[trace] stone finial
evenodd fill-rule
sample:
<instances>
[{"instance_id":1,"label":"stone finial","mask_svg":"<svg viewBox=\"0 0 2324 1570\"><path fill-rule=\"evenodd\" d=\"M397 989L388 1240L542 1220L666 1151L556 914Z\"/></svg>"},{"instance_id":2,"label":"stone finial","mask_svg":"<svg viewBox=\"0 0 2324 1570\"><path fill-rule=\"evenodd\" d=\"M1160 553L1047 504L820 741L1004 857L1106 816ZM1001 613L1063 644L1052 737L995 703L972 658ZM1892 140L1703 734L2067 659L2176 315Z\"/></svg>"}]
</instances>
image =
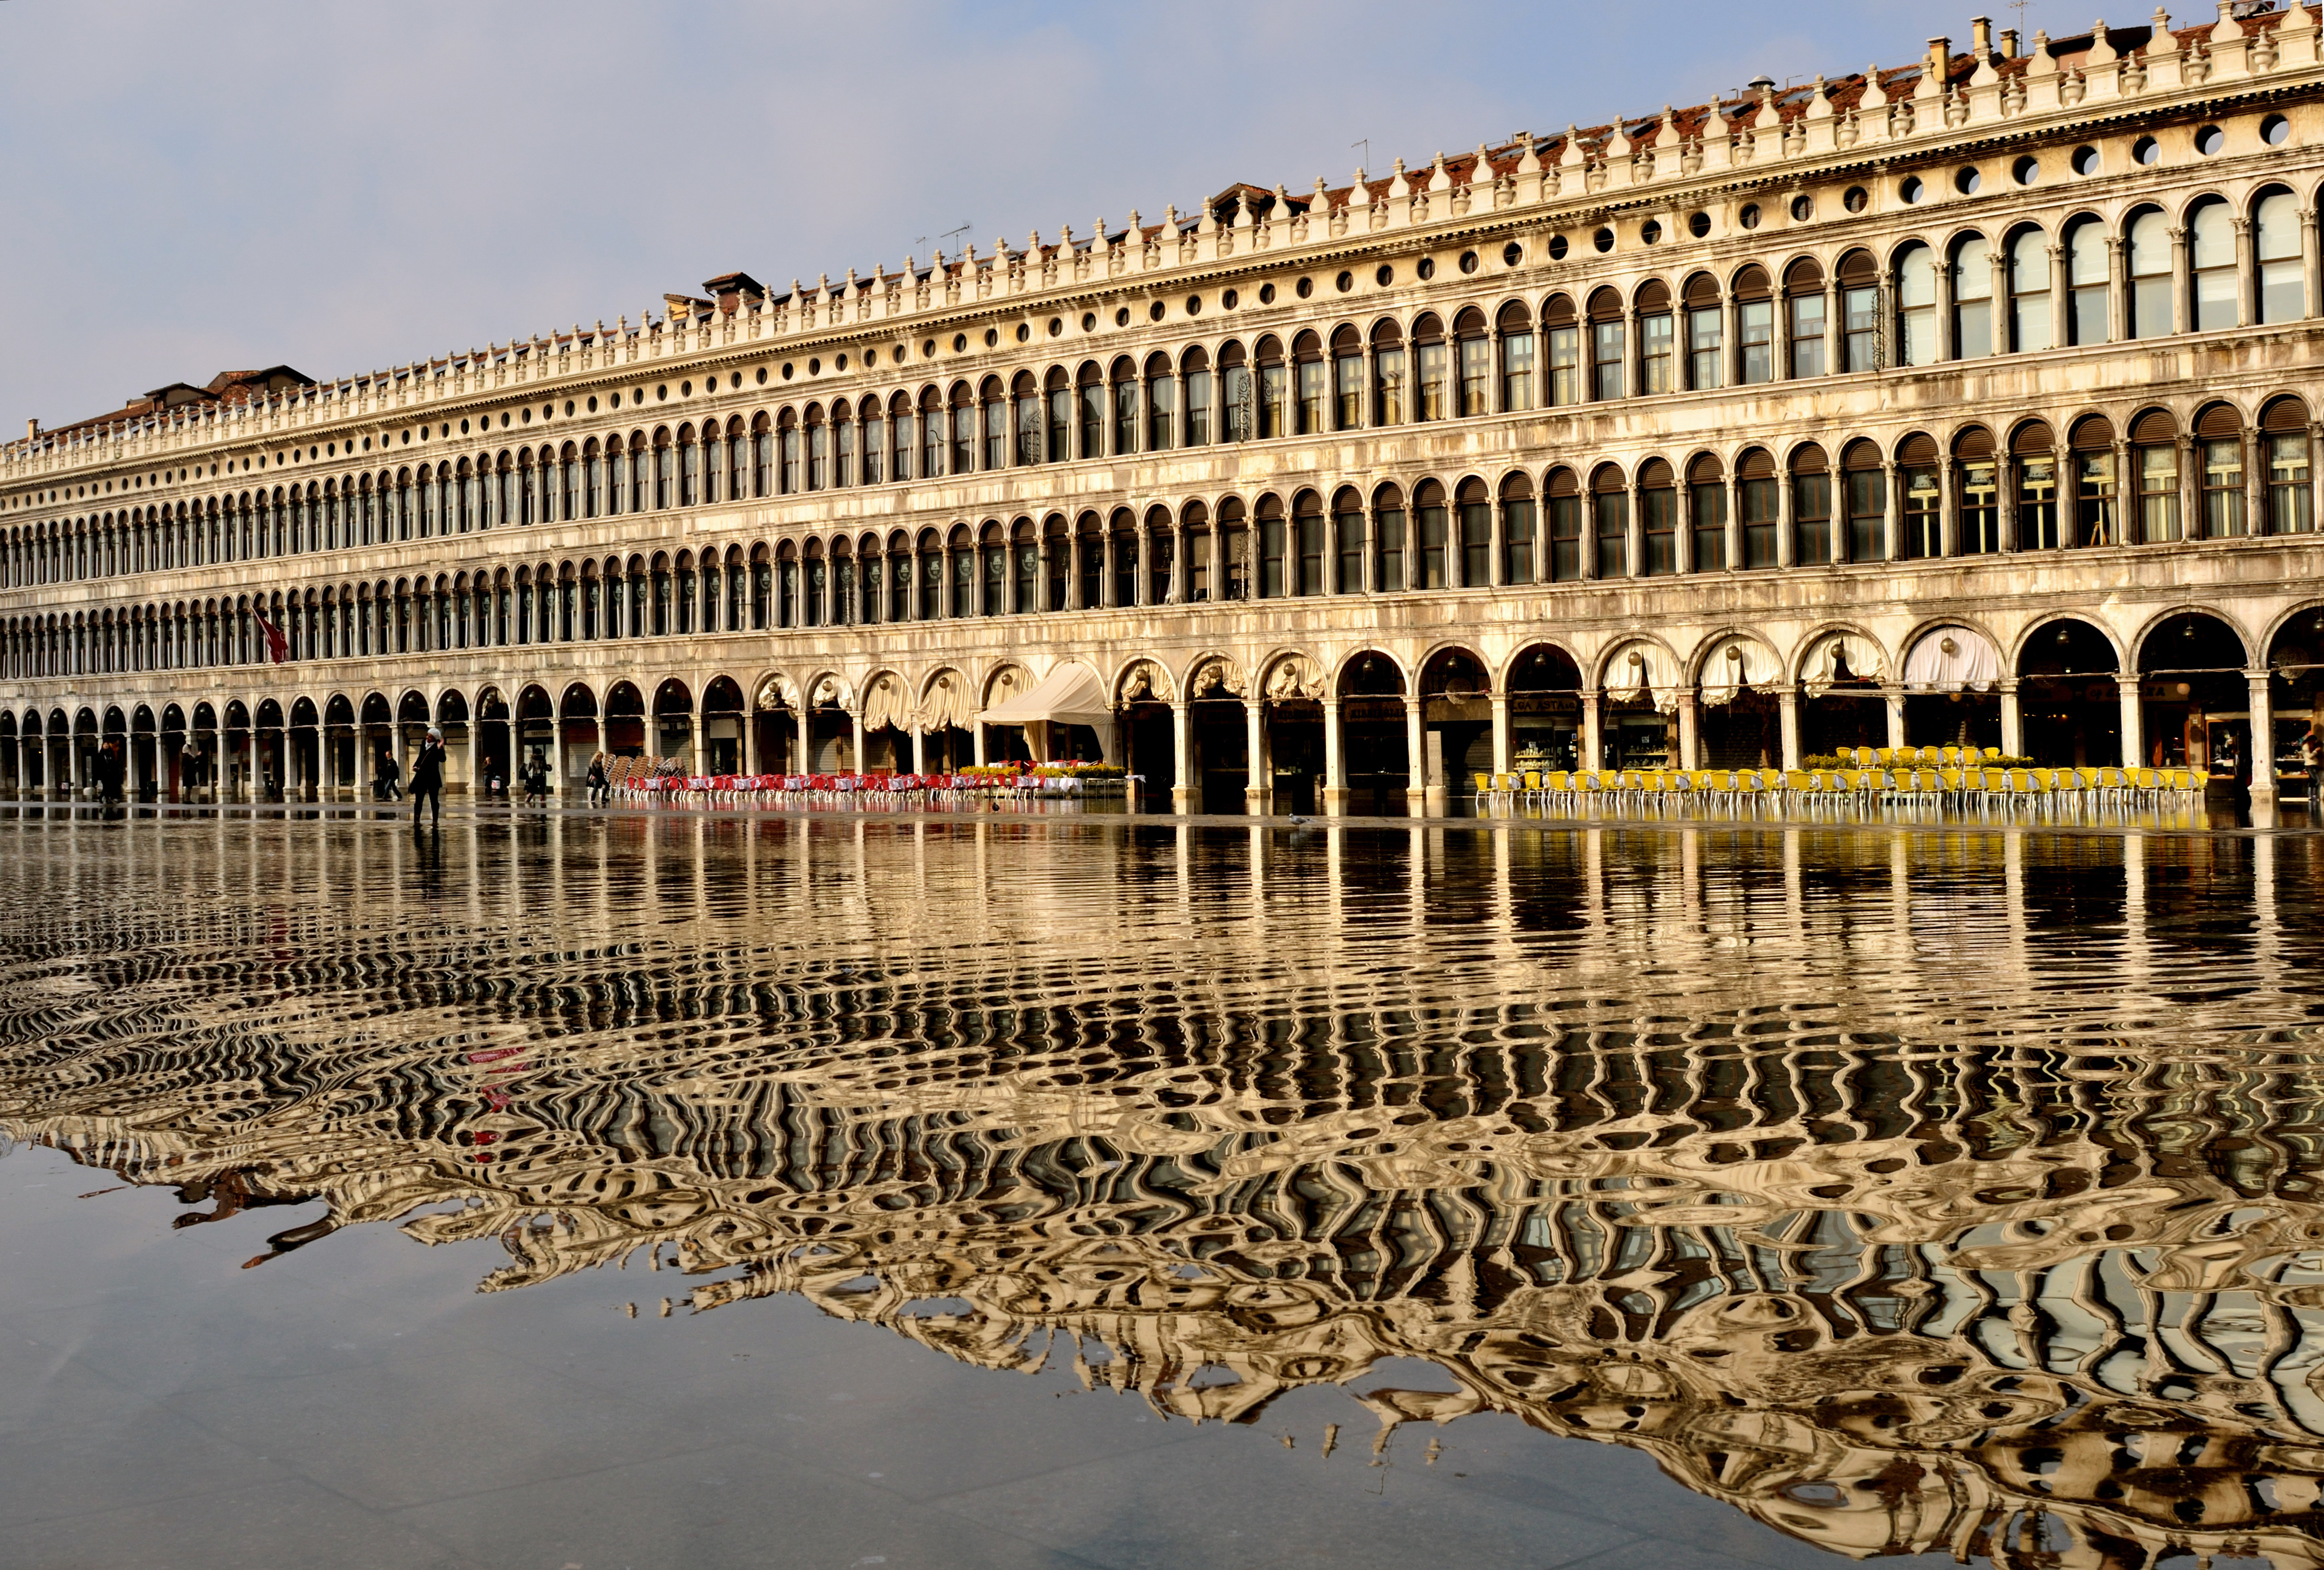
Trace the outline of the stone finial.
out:
<instances>
[{"instance_id":1,"label":"stone finial","mask_svg":"<svg viewBox=\"0 0 2324 1570\"><path fill-rule=\"evenodd\" d=\"M1239 229L1249 230L1256 227L1256 217L1253 202L1247 192L1238 193L1233 226Z\"/></svg>"},{"instance_id":2,"label":"stone finial","mask_svg":"<svg viewBox=\"0 0 2324 1570\"><path fill-rule=\"evenodd\" d=\"M1316 178L1309 200L1309 213L1319 218L1328 216L1330 206L1327 184L1323 177L1320 175Z\"/></svg>"},{"instance_id":3,"label":"stone finial","mask_svg":"<svg viewBox=\"0 0 2324 1570\"><path fill-rule=\"evenodd\" d=\"M1269 215L1270 221L1285 221L1290 217L1287 192L1284 184L1278 181L1273 191L1275 205Z\"/></svg>"},{"instance_id":4,"label":"stone finial","mask_svg":"<svg viewBox=\"0 0 2324 1570\"><path fill-rule=\"evenodd\" d=\"M2278 32L2304 32L2312 29L2316 24L2300 0L2289 0L2283 17L2278 27Z\"/></svg>"},{"instance_id":5,"label":"stone finial","mask_svg":"<svg viewBox=\"0 0 2324 1570\"><path fill-rule=\"evenodd\" d=\"M1412 187L1406 174L1404 161L1399 157L1394 161L1394 172L1387 194L1391 200L1407 197L1411 194Z\"/></svg>"},{"instance_id":6,"label":"stone finial","mask_svg":"<svg viewBox=\"0 0 2324 1570\"><path fill-rule=\"evenodd\" d=\"M1570 123L1566 134L1559 162L1562 166L1579 168L1585 162L1585 155L1581 134L1577 127Z\"/></svg>"},{"instance_id":7,"label":"stone finial","mask_svg":"<svg viewBox=\"0 0 2324 1570\"><path fill-rule=\"evenodd\" d=\"M1805 110L1805 117L1809 119L1821 119L1832 117L1834 110L1828 95L1828 84L1824 76L1820 73L1814 78L1812 93Z\"/></svg>"},{"instance_id":8,"label":"stone finial","mask_svg":"<svg viewBox=\"0 0 2324 1570\"><path fill-rule=\"evenodd\" d=\"M1005 264L1010 258L1010 253L1004 236L996 236L993 250L993 255L996 264Z\"/></svg>"},{"instance_id":9,"label":"stone finial","mask_svg":"<svg viewBox=\"0 0 2324 1570\"><path fill-rule=\"evenodd\" d=\"M1536 139L1529 134L1524 137L1524 151L1517 165L1517 172L1520 175L1529 175L1540 173L1542 167L1536 143Z\"/></svg>"},{"instance_id":10,"label":"stone finial","mask_svg":"<svg viewBox=\"0 0 2324 1570\"><path fill-rule=\"evenodd\" d=\"M2036 30L2034 41L2034 45L2025 73L2030 77L2044 77L2055 75L2058 69L2056 60L2050 51L2050 42L2046 30Z\"/></svg>"},{"instance_id":11,"label":"stone finial","mask_svg":"<svg viewBox=\"0 0 2324 1570\"><path fill-rule=\"evenodd\" d=\"M1754 127L1761 129L1772 129L1781 126L1782 117L1776 103L1776 92L1773 85L1762 87L1760 109L1751 121Z\"/></svg>"},{"instance_id":12,"label":"stone finial","mask_svg":"<svg viewBox=\"0 0 2324 1570\"><path fill-rule=\"evenodd\" d=\"M1444 153L1440 150L1436 152L1431 175L1425 189L1432 192L1450 190L1452 185Z\"/></svg>"},{"instance_id":13,"label":"stone finial","mask_svg":"<svg viewBox=\"0 0 2324 1570\"><path fill-rule=\"evenodd\" d=\"M1165 238L1176 238L1179 233L1180 224L1178 213L1174 204L1167 204L1166 208L1164 222Z\"/></svg>"},{"instance_id":14,"label":"stone finial","mask_svg":"<svg viewBox=\"0 0 2324 1570\"><path fill-rule=\"evenodd\" d=\"M2242 38L2246 31L2234 17L2234 0L2218 0L2218 21L2209 35L2212 42L2227 42Z\"/></svg>"},{"instance_id":15,"label":"stone finial","mask_svg":"<svg viewBox=\"0 0 2324 1570\"><path fill-rule=\"evenodd\" d=\"M1886 96L1880 84L1880 70L1876 63L1868 67L1865 76L1865 86L1859 100L1859 109L1868 110L1885 107L1888 101Z\"/></svg>"},{"instance_id":16,"label":"stone finial","mask_svg":"<svg viewBox=\"0 0 2324 1570\"><path fill-rule=\"evenodd\" d=\"M2171 31L2171 20L2168 11L2159 5L2152 18L2152 24L2154 33L2159 36L2168 34Z\"/></svg>"},{"instance_id":17,"label":"stone finial","mask_svg":"<svg viewBox=\"0 0 2324 1570\"><path fill-rule=\"evenodd\" d=\"M1132 245L1142 243L1142 223L1139 210L1134 208L1130 209L1127 224L1126 242Z\"/></svg>"},{"instance_id":18,"label":"stone finial","mask_svg":"<svg viewBox=\"0 0 2324 1570\"><path fill-rule=\"evenodd\" d=\"M2111 43L2107 24L2101 20L2093 23L2092 42L2086 58L2086 64L2093 66L2100 66L2115 63L2119 58L2119 52Z\"/></svg>"},{"instance_id":19,"label":"stone finial","mask_svg":"<svg viewBox=\"0 0 2324 1570\"><path fill-rule=\"evenodd\" d=\"M1059 246L1062 251L1069 253L1074 248L1074 241L1070 224L1061 225L1059 243Z\"/></svg>"},{"instance_id":20,"label":"stone finial","mask_svg":"<svg viewBox=\"0 0 2324 1570\"><path fill-rule=\"evenodd\" d=\"M1372 201L1365 170L1359 166L1355 171L1347 204L1351 208L1369 207Z\"/></svg>"},{"instance_id":21,"label":"stone finial","mask_svg":"<svg viewBox=\"0 0 2324 1570\"><path fill-rule=\"evenodd\" d=\"M906 279L915 279L917 275L916 256L908 254L901 276Z\"/></svg>"},{"instance_id":22,"label":"stone finial","mask_svg":"<svg viewBox=\"0 0 2324 1570\"><path fill-rule=\"evenodd\" d=\"M1674 107L1668 104L1665 104L1657 129L1655 144L1657 152L1665 152L1675 146L1678 141L1676 119Z\"/></svg>"}]
</instances>

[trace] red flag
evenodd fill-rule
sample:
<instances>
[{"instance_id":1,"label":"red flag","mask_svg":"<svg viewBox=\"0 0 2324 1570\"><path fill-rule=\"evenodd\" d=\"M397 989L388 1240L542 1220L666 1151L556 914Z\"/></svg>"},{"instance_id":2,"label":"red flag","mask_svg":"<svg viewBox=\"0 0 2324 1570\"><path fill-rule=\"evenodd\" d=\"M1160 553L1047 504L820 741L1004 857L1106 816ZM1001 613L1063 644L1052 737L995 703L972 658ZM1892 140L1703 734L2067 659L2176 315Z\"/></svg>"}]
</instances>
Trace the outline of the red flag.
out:
<instances>
[{"instance_id":1,"label":"red flag","mask_svg":"<svg viewBox=\"0 0 2324 1570\"><path fill-rule=\"evenodd\" d=\"M288 641L286 635L265 617L263 612L254 609L253 615L265 641L268 655L271 662L280 664L287 659Z\"/></svg>"}]
</instances>

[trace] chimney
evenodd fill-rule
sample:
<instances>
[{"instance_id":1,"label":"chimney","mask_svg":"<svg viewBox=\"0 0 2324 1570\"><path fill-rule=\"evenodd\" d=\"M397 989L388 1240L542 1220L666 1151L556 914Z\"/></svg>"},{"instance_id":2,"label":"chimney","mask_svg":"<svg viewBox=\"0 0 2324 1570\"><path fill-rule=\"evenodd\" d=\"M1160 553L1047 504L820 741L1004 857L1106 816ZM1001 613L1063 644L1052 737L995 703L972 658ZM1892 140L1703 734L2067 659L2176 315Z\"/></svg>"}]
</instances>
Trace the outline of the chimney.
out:
<instances>
[{"instance_id":1,"label":"chimney","mask_svg":"<svg viewBox=\"0 0 2324 1570\"><path fill-rule=\"evenodd\" d=\"M2016 29L2006 29L2001 34L2003 58L2013 60L2020 57L2020 34Z\"/></svg>"},{"instance_id":2,"label":"chimney","mask_svg":"<svg viewBox=\"0 0 2324 1570\"><path fill-rule=\"evenodd\" d=\"M1990 60L1993 53L1993 32L1990 18L1980 16L1972 19L1972 53L1979 62Z\"/></svg>"},{"instance_id":3,"label":"chimney","mask_svg":"<svg viewBox=\"0 0 2324 1570\"><path fill-rule=\"evenodd\" d=\"M1928 76L1941 88L1945 84L1950 67L1950 37L1941 36L1928 39L1928 54L1924 65Z\"/></svg>"},{"instance_id":4,"label":"chimney","mask_svg":"<svg viewBox=\"0 0 2324 1570\"><path fill-rule=\"evenodd\" d=\"M27 426L27 440L36 439L40 433L40 423L37 418L28 418Z\"/></svg>"}]
</instances>

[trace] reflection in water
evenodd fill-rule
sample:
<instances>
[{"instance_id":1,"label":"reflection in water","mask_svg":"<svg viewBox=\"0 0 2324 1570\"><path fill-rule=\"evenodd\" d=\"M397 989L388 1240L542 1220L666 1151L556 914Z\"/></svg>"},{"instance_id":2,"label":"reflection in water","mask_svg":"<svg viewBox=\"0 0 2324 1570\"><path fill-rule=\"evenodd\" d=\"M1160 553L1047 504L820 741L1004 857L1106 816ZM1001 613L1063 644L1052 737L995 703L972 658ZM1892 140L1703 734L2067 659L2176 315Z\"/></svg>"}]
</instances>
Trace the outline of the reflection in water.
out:
<instances>
[{"instance_id":1,"label":"reflection in water","mask_svg":"<svg viewBox=\"0 0 2324 1570\"><path fill-rule=\"evenodd\" d=\"M1363 1397L1386 1426L1499 1409L1546 1431L1642 1448L1683 1484L1840 1553L1950 1552L2012 1564L2145 1565L2170 1550L2324 1565L2324 1219L2314 1024L2319 845L2304 838L1635 827L1554 834L702 819L470 825L437 841L352 822L11 826L0 1132L180 1193L184 1224L319 1197L328 1214L271 1240L279 1253L363 1222L397 1221L420 1242L497 1244L491 1291L616 1262L687 1271L696 1311L787 1292L991 1369L1060 1362L1176 1416L1250 1422L1281 1391L1421 1358L1443 1376Z\"/></svg>"}]
</instances>

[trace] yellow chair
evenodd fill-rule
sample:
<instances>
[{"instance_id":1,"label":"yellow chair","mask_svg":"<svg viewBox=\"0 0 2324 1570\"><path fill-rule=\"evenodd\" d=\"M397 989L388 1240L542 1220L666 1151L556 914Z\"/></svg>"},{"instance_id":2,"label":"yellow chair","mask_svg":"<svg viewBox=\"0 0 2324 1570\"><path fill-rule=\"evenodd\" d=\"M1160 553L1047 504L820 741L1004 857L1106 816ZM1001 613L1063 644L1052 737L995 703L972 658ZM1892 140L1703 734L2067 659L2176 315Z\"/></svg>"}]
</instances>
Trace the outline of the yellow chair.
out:
<instances>
[{"instance_id":1,"label":"yellow chair","mask_svg":"<svg viewBox=\"0 0 2324 1570\"><path fill-rule=\"evenodd\" d=\"M1875 750L1875 756L1879 765L1884 769L1892 767L1896 761L1896 750L1889 747L1881 747Z\"/></svg>"}]
</instances>

